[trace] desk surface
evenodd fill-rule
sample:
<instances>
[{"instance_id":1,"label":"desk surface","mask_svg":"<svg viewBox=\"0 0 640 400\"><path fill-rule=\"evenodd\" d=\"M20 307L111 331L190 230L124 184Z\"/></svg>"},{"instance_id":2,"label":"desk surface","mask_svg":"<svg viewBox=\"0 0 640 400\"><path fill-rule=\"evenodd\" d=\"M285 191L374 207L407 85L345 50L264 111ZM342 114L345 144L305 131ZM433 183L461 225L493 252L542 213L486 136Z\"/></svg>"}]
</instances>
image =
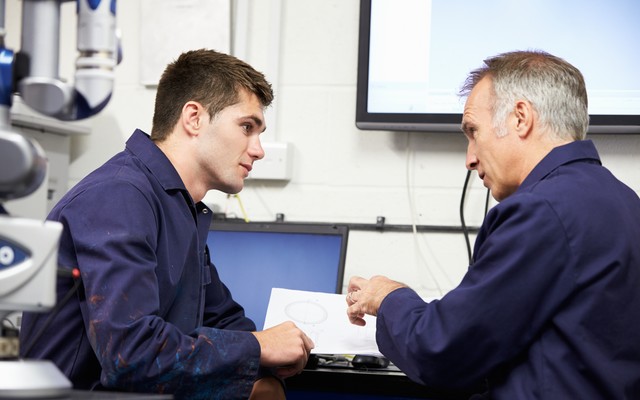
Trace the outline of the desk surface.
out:
<instances>
[{"instance_id":1,"label":"desk surface","mask_svg":"<svg viewBox=\"0 0 640 400\"><path fill-rule=\"evenodd\" d=\"M72 390L68 397L64 397L60 400L70 399L69 400L111 400L168 400L175 398L171 395L148 394L134 393L112 392L90 391L82 391Z\"/></svg>"},{"instance_id":2,"label":"desk surface","mask_svg":"<svg viewBox=\"0 0 640 400\"><path fill-rule=\"evenodd\" d=\"M468 399L473 392L448 391L427 387L412 381L394 366L386 369L364 370L350 368L320 367L312 369L305 369L301 374L285 379L288 390L308 392L326 392L360 394L400 397L420 399L449 400Z\"/></svg>"},{"instance_id":3,"label":"desk surface","mask_svg":"<svg viewBox=\"0 0 640 400\"><path fill-rule=\"evenodd\" d=\"M4 393L0 390L0 399L5 400L14 400L18 399L25 400L88 400L169 400L175 398L171 395L148 394L136 393L113 392L103 391L63 390L55 390L48 393L46 391L30 392L25 391L24 394L16 391Z\"/></svg>"}]
</instances>

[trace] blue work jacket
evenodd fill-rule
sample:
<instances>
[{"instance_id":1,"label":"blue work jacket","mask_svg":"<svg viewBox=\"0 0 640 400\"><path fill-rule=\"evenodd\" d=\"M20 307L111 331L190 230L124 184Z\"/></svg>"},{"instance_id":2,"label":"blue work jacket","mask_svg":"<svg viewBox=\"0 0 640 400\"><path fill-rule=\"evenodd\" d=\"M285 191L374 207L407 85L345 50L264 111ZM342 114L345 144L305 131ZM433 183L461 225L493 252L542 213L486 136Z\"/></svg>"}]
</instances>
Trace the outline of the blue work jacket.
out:
<instances>
[{"instance_id":1,"label":"blue work jacket","mask_svg":"<svg viewBox=\"0 0 640 400\"><path fill-rule=\"evenodd\" d=\"M459 285L439 300L426 303L412 290L405 288L394 291L382 302L377 319L377 340L380 350L413 380L432 386L460 388L486 385L486 397L493 399L640 399L640 201L636 193L618 180L602 165L592 141L578 141L556 148L535 167L516 192L497 205L488 213L475 242L473 263Z\"/></svg>"},{"instance_id":2,"label":"blue work jacket","mask_svg":"<svg viewBox=\"0 0 640 400\"><path fill-rule=\"evenodd\" d=\"M256 330L254 324L234 300L209 260L206 242L212 214L202 202L194 203L170 161L143 131L137 130L127 142L125 150L112 158L69 191L50 213L49 219L60 221L64 226L59 253L59 264L65 268L78 267L81 273L81 289L62 308L28 356L53 360L70 379L76 389L100 388L122 391L171 393L180 399L225 399L248 398L255 380L262 372L259 367L260 346L250 331ZM23 346L39 331L48 314L25 313L21 335ZM63 277L58 280L58 302L72 286L72 278Z\"/></svg>"}]
</instances>

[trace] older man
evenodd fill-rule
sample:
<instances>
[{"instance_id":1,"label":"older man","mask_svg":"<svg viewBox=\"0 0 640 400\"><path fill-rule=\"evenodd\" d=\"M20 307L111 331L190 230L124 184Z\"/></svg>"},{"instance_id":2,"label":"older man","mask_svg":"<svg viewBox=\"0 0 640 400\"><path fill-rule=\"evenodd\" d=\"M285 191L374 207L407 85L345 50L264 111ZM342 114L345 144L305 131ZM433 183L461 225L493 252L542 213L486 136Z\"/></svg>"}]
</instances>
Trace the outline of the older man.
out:
<instances>
[{"instance_id":1,"label":"older man","mask_svg":"<svg viewBox=\"0 0 640 400\"><path fill-rule=\"evenodd\" d=\"M377 340L380 351L414 380L433 386L463 388L485 383L487 399L638 399L640 383L640 198L602 166L593 142L584 139L588 124L587 97L584 80L579 70L563 60L544 52L508 52L486 60L483 67L471 73L461 93L467 97L461 127L468 140L466 167L476 171L499 204L488 213L475 242L474 261L461 283L439 300L427 303L405 285L378 275L369 280L355 276L349 282L348 314L352 322L362 326L364 314L377 315Z\"/></svg>"}]
</instances>

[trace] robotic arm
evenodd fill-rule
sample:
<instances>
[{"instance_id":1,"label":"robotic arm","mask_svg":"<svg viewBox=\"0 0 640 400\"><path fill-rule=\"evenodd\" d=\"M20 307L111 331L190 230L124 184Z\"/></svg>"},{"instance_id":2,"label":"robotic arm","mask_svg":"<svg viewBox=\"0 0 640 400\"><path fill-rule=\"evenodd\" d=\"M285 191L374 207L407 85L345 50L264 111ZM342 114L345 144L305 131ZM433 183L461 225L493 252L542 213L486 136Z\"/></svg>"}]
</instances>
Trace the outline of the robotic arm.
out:
<instances>
[{"instance_id":1,"label":"robotic arm","mask_svg":"<svg viewBox=\"0 0 640 400\"><path fill-rule=\"evenodd\" d=\"M0 208L4 201L29 195L39 187L46 174L47 163L45 153L37 143L12 130L10 119L10 111L14 93L22 97L24 103L40 113L62 120L78 120L94 115L103 109L110 99L113 87L114 69L120 60L119 41L115 24L116 0L77 0L78 26L77 46L79 54L76 64L75 86L70 86L58 77L58 62L60 15L61 2L70 0L23 0L22 46L20 52L16 54L4 45L4 20L5 0L0 1ZM10 304L21 310L51 307L51 300L43 301L36 296L32 297L33 307L23 303L15 304L7 300L9 296L17 296L20 289L26 287L26 264L32 264L37 251L28 249L53 244L37 238L36 230L43 229L56 235L54 242L58 241L60 230L45 228L42 222L33 223L0 215L0 290L0 311ZM34 279L44 267L43 260L39 259L37 264L31 268ZM30 226L34 232L30 235L17 227L20 223ZM12 254L18 252L24 255L21 262L16 262ZM19 274L25 279L12 279Z\"/></svg>"},{"instance_id":2,"label":"robotic arm","mask_svg":"<svg viewBox=\"0 0 640 400\"><path fill-rule=\"evenodd\" d=\"M67 121L79 120L95 115L103 109L110 99L113 90L114 70L121 59L120 46L115 20L116 0L77 0L77 46L79 56L76 62L75 85L71 86L58 77L59 56L60 7L62 2L71 0L22 0L22 43L20 52L15 54L4 46L4 18L5 0L0 0L0 10L2 14L0 30L0 201L26 196L38 188L44 177L46 165L44 154L38 145L11 131L10 112L13 94L17 93L27 106L45 115Z\"/></svg>"},{"instance_id":3,"label":"robotic arm","mask_svg":"<svg viewBox=\"0 0 640 400\"><path fill-rule=\"evenodd\" d=\"M113 89L114 69L120 60L119 45L115 18L116 0L77 0L78 23L77 46L79 53L76 63L75 86L70 85L58 78L58 57L61 2L70 0L23 0L22 41L21 51L18 53L16 67L17 89L24 102L33 109L49 116L62 120L75 120L82 119L95 115L105 107L109 100Z\"/></svg>"},{"instance_id":4,"label":"robotic arm","mask_svg":"<svg viewBox=\"0 0 640 400\"><path fill-rule=\"evenodd\" d=\"M120 62L119 40L115 25L116 0L76 0L78 20L77 47L79 53L73 87L58 77L60 12L61 3L68 0L22 0L22 37L21 50L16 54L4 45L5 32L4 23L5 0L0 0L0 214L4 211L3 201L27 196L36 190L44 180L47 166L46 155L38 143L27 138L12 129L10 115L13 95L17 94L27 106L47 116L66 121L80 120L95 115L103 109L110 99L113 88L115 66ZM63 225L52 221L37 221L0 215L0 316L2 318L14 311L47 311L55 305L55 287L58 244ZM62 393L71 388L71 383L47 360L17 360L17 339L4 337L4 328L0 337L0 376L4 377L0 386L0 398L22 397L26 394L37 398ZM16 354L4 354L5 350L14 348Z\"/></svg>"}]
</instances>

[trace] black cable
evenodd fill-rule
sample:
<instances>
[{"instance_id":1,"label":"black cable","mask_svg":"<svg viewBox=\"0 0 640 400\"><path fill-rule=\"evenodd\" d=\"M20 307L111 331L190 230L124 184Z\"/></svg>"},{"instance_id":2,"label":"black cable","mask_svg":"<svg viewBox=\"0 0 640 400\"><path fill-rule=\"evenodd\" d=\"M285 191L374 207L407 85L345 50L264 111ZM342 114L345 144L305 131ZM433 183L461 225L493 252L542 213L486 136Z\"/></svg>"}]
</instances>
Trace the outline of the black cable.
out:
<instances>
[{"instance_id":1,"label":"black cable","mask_svg":"<svg viewBox=\"0 0 640 400\"><path fill-rule=\"evenodd\" d=\"M485 218L488 212L489 206L490 195L490 191L488 188L486 192L485 207L484 216Z\"/></svg>"},{"instance_id":2,"label":"black cable","mask_svg":"<svg viewBox=\"0 0 640 400\"><path fill-rule=\"evenodd\" d=\"M64 296L55 306L50 313L38 332L34 335L29 343L25 348L22 357L27 358L28 354L38 340L44 333L47 328L52 322L54 317L59 313L62 308L70 299L78 289L81 283L81 280L79 276L79 271L75 269L70 270L58 268L58 274L63 275L68 275L74 279L74 283Z\"/></svg>"},{"instance_id":3,"label":"black cable","mask_svg":"<svg viewBox=\"0 0 640 400\"><path fill-rule=\"evenodd\" d=\"M470 265L472 262L472 254L470 241L469 236L469 231L466 225L464 217L464 203L466 195L467 188L470 178L471 174L471 170L467 170L467 172L463 187L460 204L460 217L462 229L466 244L468 255Z\"/></svg>"}]
</instances>

